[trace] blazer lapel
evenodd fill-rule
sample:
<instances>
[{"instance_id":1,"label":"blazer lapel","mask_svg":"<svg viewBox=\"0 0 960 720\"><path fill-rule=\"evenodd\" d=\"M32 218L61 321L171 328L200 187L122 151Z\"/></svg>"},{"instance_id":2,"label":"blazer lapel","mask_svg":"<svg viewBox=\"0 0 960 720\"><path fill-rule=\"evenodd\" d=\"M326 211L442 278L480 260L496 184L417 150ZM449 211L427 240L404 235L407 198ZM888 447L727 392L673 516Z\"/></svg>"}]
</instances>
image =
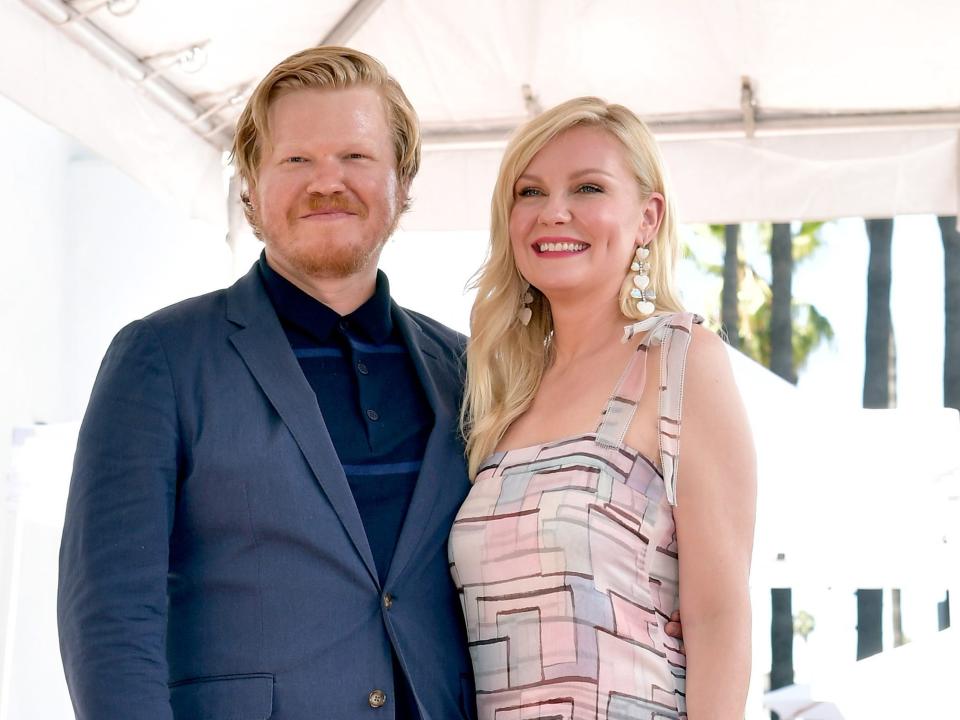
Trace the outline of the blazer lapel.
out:
<instances>
[{"instance_id":1,"label":"blazer lapel","mask_svg":"<svg viewBox=\"0 0 960 720\"><path fill-rule=\"evenodd\" d=\"M296 441L328 500L335 511L363 561L374 582L379 585L376 568L355 500L317 404L315 394L304 376L262 284L256 266L227 291L227 318L240 327L229 339Z\"/></svg>"},{"instance_id":2,"label":"blazer lapel","mask_svg":"<svg viewBox=\"0 0 960 720\"><path fill-rule=\"evenodd\" d=\"M388 586L394 585L409 563L415 557L428 528L432 529L433 517L437 510L461 501L458 479L462 477L462 486L467 487L462 445L459 440L458 424L460 399L462 394L462 379L458 366L448 360L449 351L445 351L423 331L417 322L400 307L393 305L393 318L403 336L418 376L434 414L434 424L426 446L423 462L401 531L386 581ZM442 502L448 498L453 502Z\"/></svg>"}]
</instances>

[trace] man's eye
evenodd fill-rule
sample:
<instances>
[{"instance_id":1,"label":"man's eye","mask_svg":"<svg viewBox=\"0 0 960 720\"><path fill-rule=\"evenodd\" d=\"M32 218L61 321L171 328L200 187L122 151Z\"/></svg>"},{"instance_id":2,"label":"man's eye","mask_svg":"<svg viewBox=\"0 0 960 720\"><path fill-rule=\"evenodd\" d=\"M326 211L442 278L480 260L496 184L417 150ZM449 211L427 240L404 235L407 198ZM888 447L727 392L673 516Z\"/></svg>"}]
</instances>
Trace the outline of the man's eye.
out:
<instances>
[{"instance_id":1,"label":"man's eye","mask_svg":"<svg viewBox=\"0 0 960 720\"><path fill-rule=\"evenodd\" d=\"M527 187L520 189L516 194L521 197L530 197L542 195L542 192L538 188L532 187Z\"/></svg>"},{"instance_id":2,"label":"man's eye","mask_svg":"<svg viewBox=\"0 0 960 720\"><path fill-rule=\"evenodd\" d=\"M353 153L349 153L347 156L348 159L365 159L367 156L362 153L358 153L357 152Z\"/></svg>"},{"instance_id":3,"label":"man's eye","mask_svg":"<svg viewBox=\"0 0 960 720\"><path fill-rule=\"evenodd\" d=\"M296 164L306 162L306 158L299 156L292 156L287 158L286 162Z\"/></svg>"},{"instance_id":4,"label":"man's eye","mask_svg":"<svg viewBox=\"0 0 960 720\"><path fill-rule=\"evenodd\" d=\"M577 192L586 193L602 193L603 189L599 186L594 184L587 183L581 185L577 187Z\"/></svg>"}]
</instances>

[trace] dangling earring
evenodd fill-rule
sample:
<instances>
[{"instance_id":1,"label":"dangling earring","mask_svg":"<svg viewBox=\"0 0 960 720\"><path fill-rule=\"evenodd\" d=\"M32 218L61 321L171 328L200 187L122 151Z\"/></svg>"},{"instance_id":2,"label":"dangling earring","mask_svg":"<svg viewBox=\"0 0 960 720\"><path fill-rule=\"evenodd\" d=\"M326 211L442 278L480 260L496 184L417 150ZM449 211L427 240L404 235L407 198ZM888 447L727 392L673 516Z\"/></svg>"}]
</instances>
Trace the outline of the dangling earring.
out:
<instances>
[{"instance_id":1,"label":"dangling earring","mask_svg":"<svg viewBox=\"0 0 960 720\"><path fill-rule=\"evenodd\" d=\"M634 287L630 291L631 297L637 300L636 306L639 313L644 316L649 316L654 312L655 308L653 301L656 297L655 291L650 286L649 270L651 266L648 260L650 252L648 248L640 246L636 249L635 258L630 267L631 271L637 274L632 279Z\"/></svg>"},{"instance_id":2,"label":"dangling earring","mask_svg":"<svg viewBox=\"0 0 960 720\"><path fill-rule=\"evenodd\" d=\"M529 289L530 287L529 283L527 283L521 299L521 306L517 315L519 322L524 326L528 325L532 317L532 310L529 306L533 301L533 296Z\"/></svg>"}]
</instances>

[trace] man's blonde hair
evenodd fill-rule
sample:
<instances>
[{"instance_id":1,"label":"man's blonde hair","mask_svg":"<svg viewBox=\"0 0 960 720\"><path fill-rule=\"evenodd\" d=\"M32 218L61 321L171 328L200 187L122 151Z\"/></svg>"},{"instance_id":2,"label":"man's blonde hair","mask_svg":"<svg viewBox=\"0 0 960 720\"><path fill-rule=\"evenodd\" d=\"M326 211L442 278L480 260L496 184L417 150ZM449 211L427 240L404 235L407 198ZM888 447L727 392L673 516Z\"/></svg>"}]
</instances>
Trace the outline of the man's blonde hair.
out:
<instances>
[{"instance_id":1,"label":"man's blonde hair","mask_svg":"<svg viewBox=\"0 0 960 720\"><path fill-rule=\"evenodd\" d=\"M256 186L263 147L270 134L268 115L272 102L286 93L304 89L342 89L360 86L375 89L385 101L388 122L392 130L399 185L406 190L418 171L421 157L421 144L419 120L410 102L398 83L378 60L357 50L339 46L321 46L304 50L289 57L274 67L255 88L238 120L231 157L235 163L243 185L241 195L247 220L259 237L252 205L249 200L250 193Z\"/></svg>"}]
</instances>

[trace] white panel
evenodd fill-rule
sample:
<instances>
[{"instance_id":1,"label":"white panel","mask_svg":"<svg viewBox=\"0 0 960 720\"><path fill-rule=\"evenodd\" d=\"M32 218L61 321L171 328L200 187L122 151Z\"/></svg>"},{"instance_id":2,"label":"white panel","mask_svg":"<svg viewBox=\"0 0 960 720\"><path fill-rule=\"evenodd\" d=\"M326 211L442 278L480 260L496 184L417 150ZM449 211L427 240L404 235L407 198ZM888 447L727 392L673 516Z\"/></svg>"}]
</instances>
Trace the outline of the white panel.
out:
<instances>
[{"instance_id":1,"label":"white panel","mask_svg":"<svg viewBox=\"0 0 960 720\"><path fill-rule=\"evenodd\" d=\"M744 139L665 141L661 144L681 222L736 222L754 220L822 220L850 216L881 217L910 214L956 214L958 193L956 177L957 133L949 130L869 132ZM486 230L489 226L489 205L502 150L496 146L480 149L448 149L438 146L425 152L421 171L413 186L414 208L403 223L408 230Z\"/></svg>"},{"instance_id":2,"label":"white panel","mask_svg":"<svg viewBox=\"0 0 960 720\"><path fill-rule=\"evenodd\" d=\"M901 214L953 214L957 212L956 163L957 139L956 131L870 132L706 141L664 142L661 146L673 183L682 222L732 222L748 220L821 220L846 216L885 217Z\"/></svg>"}]
</instances>

